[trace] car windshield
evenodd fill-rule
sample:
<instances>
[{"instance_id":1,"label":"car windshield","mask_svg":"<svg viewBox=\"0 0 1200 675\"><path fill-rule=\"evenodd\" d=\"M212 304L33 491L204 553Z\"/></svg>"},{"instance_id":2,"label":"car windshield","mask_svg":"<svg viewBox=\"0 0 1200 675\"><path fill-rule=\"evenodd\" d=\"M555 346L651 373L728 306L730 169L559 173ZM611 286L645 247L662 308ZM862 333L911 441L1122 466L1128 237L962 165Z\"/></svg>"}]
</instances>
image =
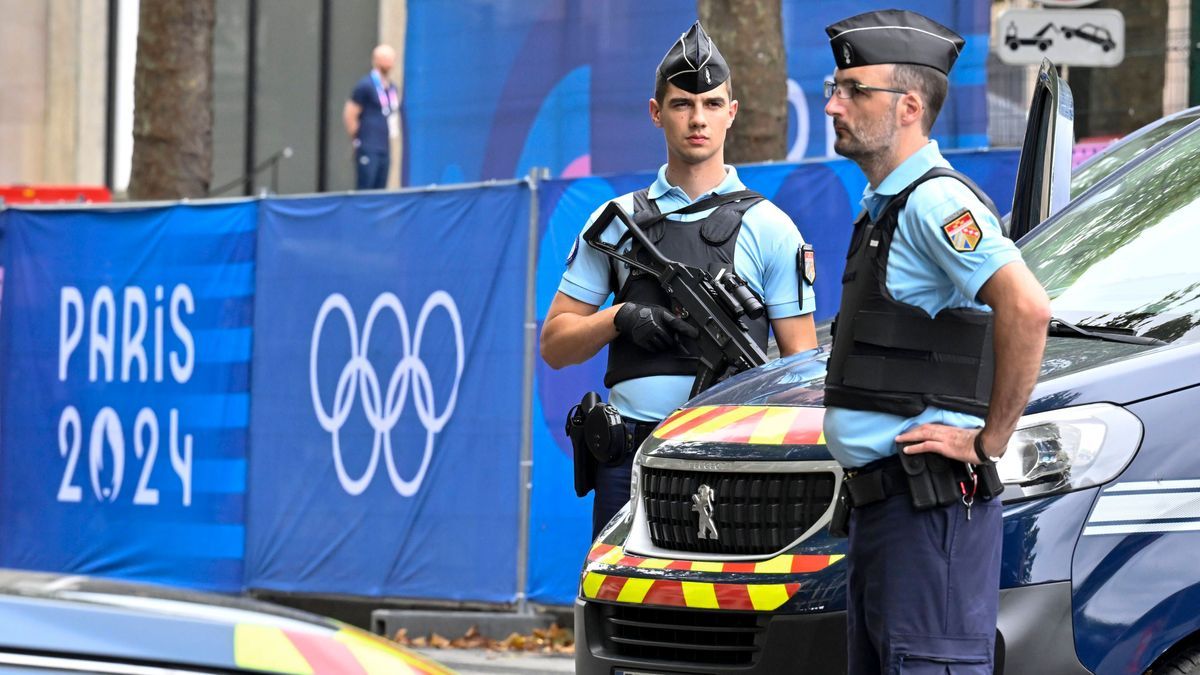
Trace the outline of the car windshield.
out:
<instances>
[{"instance_id":1,"label":"car windshield","mask_svg":"<svg viewBox=\"0 0 1200 675\"><path fill-rule=\"evenodd\" d=\"M1073 174L1071 182L1071 197L1076 197L1163 139L1200 118L1200 111L1194 111L1165 121L1143 133L1121 141L1091 162L1084 164Z\"/></svg>"},{"instance_id":2,"label":"car windshield","mask_svg":"<svg viewBox=\"0 0 1200 675\"><path fill-rule=\"evenodd\" d=\"M1023 258L1051 297L1054 315L1080 325L1154 337L1167 342L1200 337L1200 269L1195 256L1200 247L1200 134L1193 130L1126 173L1123 178L1073 204L1047 227L1035 232L1022 242Z\"/></svg>"}]
</instances>

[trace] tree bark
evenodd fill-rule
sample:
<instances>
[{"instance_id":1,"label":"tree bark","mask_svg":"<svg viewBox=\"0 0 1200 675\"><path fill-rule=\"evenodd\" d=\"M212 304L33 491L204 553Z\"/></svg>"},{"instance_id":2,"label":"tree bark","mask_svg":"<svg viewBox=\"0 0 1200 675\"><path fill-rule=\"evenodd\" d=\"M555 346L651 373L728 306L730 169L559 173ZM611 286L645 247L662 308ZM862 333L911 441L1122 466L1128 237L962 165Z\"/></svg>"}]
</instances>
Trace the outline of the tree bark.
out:
<instances>
[{"instance_id":1,"label":"tree bark","mask_svg":"<svg viewBox=\"0 0 1200 675\"><path fill-rule=\"evenodd\" d=\"M1075 97L1076 120L1075 129L1077 137L1126 135L1163 115L1163 91L1166 85L1164 65L1167 36L1168 3L1162 0L1107 0L1089 8L1110 8L1120 10L1125 17L1125 59L1119 66L1112 68L1071 67L1067 76Z\"/></svg>"},{"instance_id":2,"label":"tree bark","mask_svg":"<svg viewBox=\"0 0 1200 675\"><path fill-rule=\"evenodd\" d=\"M215 18L215 0L143 0L140 4L134 91L135 98L133 131L134 141L129 197L138 200L206 197L210 185L212 161L212 55Z\"/></svg>"},{"instance_id":3,"label":"tree bark","mask_svg":"<svg viewBox=\"0 0 1200 675\"><path fill-rule=\"evenodd\" d=\"M739 101L739 112L726 142L725 157L729 163L744 163L786 159L787 147L787 73L782 31L781 0L697 0L697 12L706 30L717 45L730 67L734 98Z\"/></svg>"}]
</instances>

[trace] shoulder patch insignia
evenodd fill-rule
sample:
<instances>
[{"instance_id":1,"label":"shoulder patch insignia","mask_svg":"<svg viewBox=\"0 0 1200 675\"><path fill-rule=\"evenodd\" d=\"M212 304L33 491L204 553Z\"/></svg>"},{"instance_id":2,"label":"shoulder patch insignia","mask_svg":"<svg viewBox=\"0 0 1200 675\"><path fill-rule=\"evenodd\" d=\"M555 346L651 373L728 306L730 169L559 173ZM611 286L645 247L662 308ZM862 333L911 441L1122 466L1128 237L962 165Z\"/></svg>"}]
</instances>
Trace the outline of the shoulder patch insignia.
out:
<instances>
[{"instance_id":1,"label":"shoulder patch insignia","mask_svg":"<svg viewBox=\"0 0 1200 675\"><path fill-rule=\"evenodd\" d=\"M943 231L953 249L958 252L974 252L982 238L982 232L969 210L964 209L951 216L943 226Z\"/></svg>"},{"instance_id":2,"label":"shoulder patch insignia","mask_svg":"<svg viewBox=\"0 0 1200 675\"><path fill-rule=\"evenodd\" d=\"M574 242L572 247L566 259L565 264L566 267L570 267L577 255L579 246L579 238L577 237Z\"/></svg>"},{"instance_id":3,"label":"shoulder patch insignia","mask_svg":"<svg viewBox=\"0 0 1200 675\"><path fill-rule=\"evenodd\" d=\"M814 247L808 244L803 244L800 249L800 270L805 281L811 286L815 283L816 275Z\"/></svg>"}]
</instances>

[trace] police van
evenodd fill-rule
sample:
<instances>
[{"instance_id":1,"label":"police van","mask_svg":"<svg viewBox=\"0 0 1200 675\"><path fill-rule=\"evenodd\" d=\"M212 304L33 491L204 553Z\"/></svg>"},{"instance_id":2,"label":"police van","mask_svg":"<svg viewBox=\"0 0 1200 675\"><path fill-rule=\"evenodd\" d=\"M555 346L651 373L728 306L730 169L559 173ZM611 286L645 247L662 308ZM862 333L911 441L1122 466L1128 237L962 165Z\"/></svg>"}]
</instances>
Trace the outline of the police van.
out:
<instances>
[{"instance_id":1,"label":"police van","mask_svg":"<svg viewBox=\"0 0 1200 675\"><path fill-rule=\"evenodd\" d=\"M1048 292L1054 310L1039 381L998 469L1006 486L996 673L1200 673L1200 439L1193 416L1200 412L1200 126L1200 109L1159 124L1106 156L1107 166L1070 200L1071 103L1069 90L1046 63L1041 70L1018 175L1011 226L1026 263ZM845 672L845 542L827 531L842 473L824 447L822 402L827 348L770 362L712 387L666 419L639 449L633 472L631 500L594 541L582 571L576 607L576 672L585 675L832 673Z\"/></svg>"}]
</instances>

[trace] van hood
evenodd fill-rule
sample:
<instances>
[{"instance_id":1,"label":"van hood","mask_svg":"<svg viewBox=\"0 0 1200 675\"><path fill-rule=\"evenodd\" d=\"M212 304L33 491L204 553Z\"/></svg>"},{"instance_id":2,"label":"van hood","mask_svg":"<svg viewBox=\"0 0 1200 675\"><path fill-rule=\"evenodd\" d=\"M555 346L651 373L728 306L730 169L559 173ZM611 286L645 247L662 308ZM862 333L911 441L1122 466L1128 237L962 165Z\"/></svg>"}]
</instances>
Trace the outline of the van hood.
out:
<instances>
[{"instance_id":1,"label":"van hood","mask_svg":"<svg viewBox=\"0 0 1200 675\"><path fill-rule=\"evenodd\" d=\"M1038 383L1031 397L1028 412L1102 401L1124 404L1200 384L1200 341L1177 342L1157 347L1052 336L1047 342ZM689 401L687 407L706 405L746 405L823 406L824 379L830 346L825 346L776 360L728 379Z\"/></svg>"},{"instance_id":2,"label":"van hood","mask_svg":"<svg viewBox=\"0 0 1200 675\"><path fill-rule=\"evenodd\" d=\"M677 457L712 457L713 444L727 446L729 452L743 459L796 460L826 458L822 433L824 378L830 349L825 346L780 359L739 374L707 390L663 422L643 449L644 454ZM1200 342L1176 343L1157 347L1052 336L1047 342L1040 376L1027 408L1027 414L1103 401L1124 405L1199 384L1196 373L1200 371ZM809 411L779 412L779 408L805 408Z\"/></svg>"}]
</instances>

